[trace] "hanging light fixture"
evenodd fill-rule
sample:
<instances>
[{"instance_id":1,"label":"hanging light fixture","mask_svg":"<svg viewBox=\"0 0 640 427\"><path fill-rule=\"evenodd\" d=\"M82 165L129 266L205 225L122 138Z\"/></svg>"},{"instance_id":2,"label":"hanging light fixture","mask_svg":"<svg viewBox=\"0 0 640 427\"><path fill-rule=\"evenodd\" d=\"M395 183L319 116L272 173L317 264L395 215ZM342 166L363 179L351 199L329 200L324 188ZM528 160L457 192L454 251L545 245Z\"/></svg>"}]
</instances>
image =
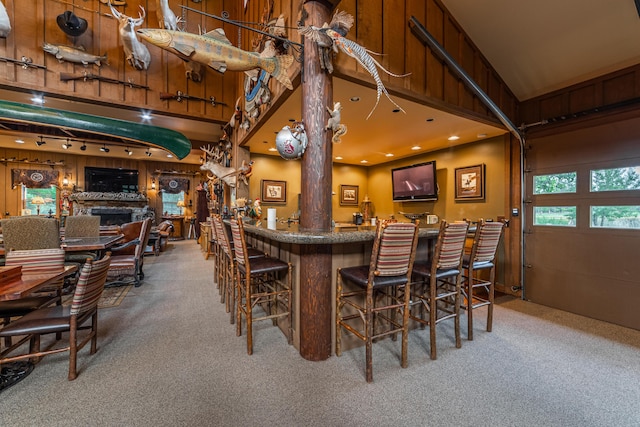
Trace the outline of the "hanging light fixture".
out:
<instances>
[{"instance_id":1,"label":"hanging light fixture","mask_svg":"<svg viewBox=\"0 0 640 427\"><path fill-rule=\"evenodd\" d=\"M111 150L104 144L103 143L103 147L100 148L100 152L101 151L105 153L107 153Z\"/></svg>"}]
</instances>

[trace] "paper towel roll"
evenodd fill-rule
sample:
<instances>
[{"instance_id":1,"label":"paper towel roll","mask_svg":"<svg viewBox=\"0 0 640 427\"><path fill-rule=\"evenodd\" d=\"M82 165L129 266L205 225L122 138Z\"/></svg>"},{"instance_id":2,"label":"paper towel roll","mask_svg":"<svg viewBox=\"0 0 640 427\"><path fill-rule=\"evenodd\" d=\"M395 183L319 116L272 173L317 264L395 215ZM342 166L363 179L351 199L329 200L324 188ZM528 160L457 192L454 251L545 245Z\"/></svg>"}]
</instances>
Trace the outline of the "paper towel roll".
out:
<instances>
[{"instance_id":1,"label":"paper towel roll","mask_svg":"<svg viewBox=\"0 0 640 427\"><path fill-rule=\"evenodd\" d=\"M274 208L269 208L267 212L267 225L268 229L276 229L276 209Z\"/></svg>"}]
</instances>

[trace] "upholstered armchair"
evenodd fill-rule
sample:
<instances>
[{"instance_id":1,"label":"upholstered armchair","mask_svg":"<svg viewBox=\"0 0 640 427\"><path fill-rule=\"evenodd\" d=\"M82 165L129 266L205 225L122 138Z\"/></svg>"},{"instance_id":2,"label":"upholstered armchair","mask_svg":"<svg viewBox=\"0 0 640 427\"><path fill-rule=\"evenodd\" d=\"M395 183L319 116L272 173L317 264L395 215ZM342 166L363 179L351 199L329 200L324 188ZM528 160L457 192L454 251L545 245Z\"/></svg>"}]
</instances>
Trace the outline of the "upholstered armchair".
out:
<instances>
[{"instance_id":1,"label":"upholstered armchair","mask_svg":"<svg viewBox=\"0 0 640 427\"><path fill-rule=\"evenodd\" d=\"M121 225L121 231L124 236L124 243L111 249L112 254L110 267L107 279L107 286L113 286L133 283L137 287L141 285L141 282L144 277L143 268L144 259L143 255L148 242L151 226L151 219L147 218L142 221L128 223Z\"/></svg>"},{"instance_id":2,"label":"upholstered armchair","mask_svg":"<svg viewBox=\"0 0 640 427\"><path fill-rule=\"evenodd\" d=\"M48 218L33 216L27 216L1 220L1 224L5 248L7 251L12 250L60 249L60 233L58 220L54 218Z\"/></svg>"}]
</instances>

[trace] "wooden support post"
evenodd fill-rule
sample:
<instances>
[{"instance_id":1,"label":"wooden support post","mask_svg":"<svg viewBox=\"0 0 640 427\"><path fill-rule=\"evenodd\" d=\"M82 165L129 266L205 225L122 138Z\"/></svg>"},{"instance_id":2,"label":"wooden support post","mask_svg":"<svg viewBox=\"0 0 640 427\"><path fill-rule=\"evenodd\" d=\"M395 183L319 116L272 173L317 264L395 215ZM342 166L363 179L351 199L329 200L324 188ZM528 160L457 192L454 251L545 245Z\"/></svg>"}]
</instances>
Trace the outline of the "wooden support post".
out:
<instances>
[{"instance_id":1,"label":"wooden support post","mask_svg":"<svg viewBox=\"0 0 640 427\"><path fill-rule=\"evenodd\" d=\"M332 105L333 88L331 75L321 69L316 44L305 38L302 92L302 116L308 139L308 147L302 159L301 184L301 204L300 225L301 231L327 231L331 230L332 206L332 155L331 134L325 130L327 118L326 105ZM332 298L331 285L331 245L309 245L302 250L300 261L300 353L303 358L316 361L328 359L331 353ZM306 1L304 6L308 16L305 25L314 25L320 27L331 19L331 6L325 1Z\"/></svg>"}]
</instances>

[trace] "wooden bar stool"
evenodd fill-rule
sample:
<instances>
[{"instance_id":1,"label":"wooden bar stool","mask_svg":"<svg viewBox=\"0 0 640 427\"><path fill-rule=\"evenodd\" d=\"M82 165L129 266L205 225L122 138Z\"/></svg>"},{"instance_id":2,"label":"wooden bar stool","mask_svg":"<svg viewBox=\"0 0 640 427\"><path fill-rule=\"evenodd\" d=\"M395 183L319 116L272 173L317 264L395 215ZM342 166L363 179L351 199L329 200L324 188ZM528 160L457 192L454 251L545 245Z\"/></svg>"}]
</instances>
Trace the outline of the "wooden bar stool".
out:
<instances>
[{"instance_id":1,"label":"wooden bar stool","mask_svg":"<svg viewBox=\"0 0 640 427\"><path fill-rule=\"evenodd\" d=\"M245 316L247 328L247 351L249 355L253 353L253 322L270 319L277 325L276 319L286 318L287 338L288 343L292 344L292 267L290 263L266 256L250 258L246 243L242 221L231 219L230 222L236 266L236 299L237 303L236 322L236 332L239 337L242 333L242 316ZM265 314L256 316L254 312L257 307L263 309ZM286 285L278 276L286 273ZM280 311L282 306L285 311Z\"/></svg>"},{"instance_id":2,"label":"wooden bar stool","mask_svg":"<svg viewBox=\"0 0 640 427\"><path fill-rule=\"evenodd\" d=\"M410 318L424 325L429 325L430 335L430 356L434 361L437 357L436 336L436 324L448 319L454 319L456 348L461 348L459 320L462 270L462 259L468 227L466 222L447 223L444 219L441 223L438 237L432 259L425 262L415 262L413 270L414 281L412 288L412 306ZM426 311L429 316L424 316Z\"/></svg>"},{"instance_id":3,"label":"wooden bar stool","mask_svg":"<svg viewBox=\"0 0 640 427\"><path fill-rule=\"evenodd\" d=\"M487 306L487 317L486 330L491 333L493 316L495 275L495 260L497 248L503 231L503 222L486 222L480 218L475 233L471 253L464 255L462 264L463 272L462 286L463 302L463 307L466 311L468 324L468 340L473 340L473 311L480 307ZM486 292L486 297L477 295L474 291L478 288L484 288ZM488 279L483 279L480 274L488 269Z\"/></svg>"},{"instance_id":4,"label":"wooden bar stool","mask_svg":"<svg viewBox=\"0 0 640 427\"><path fill-rule=\"evenodd\" d=\"M418 228L416 223L392 223L382 220L377 224L375 238L369 265L341 268L337 269L336 314L336 355L341 356L341 333L343 328L364 342L366 347L366 382L372 382L372 344L374 340L391 334L394 340L398 332L402 333L401 367L407 368L408 325L410 302L410 282L417 244ZM356 290L344 290L343 282L348 282L356 286ZM382 321L376 329L375 323L378 319ZM401 321L396 317L399 312Z\"/></svg>"}]
</instances>

